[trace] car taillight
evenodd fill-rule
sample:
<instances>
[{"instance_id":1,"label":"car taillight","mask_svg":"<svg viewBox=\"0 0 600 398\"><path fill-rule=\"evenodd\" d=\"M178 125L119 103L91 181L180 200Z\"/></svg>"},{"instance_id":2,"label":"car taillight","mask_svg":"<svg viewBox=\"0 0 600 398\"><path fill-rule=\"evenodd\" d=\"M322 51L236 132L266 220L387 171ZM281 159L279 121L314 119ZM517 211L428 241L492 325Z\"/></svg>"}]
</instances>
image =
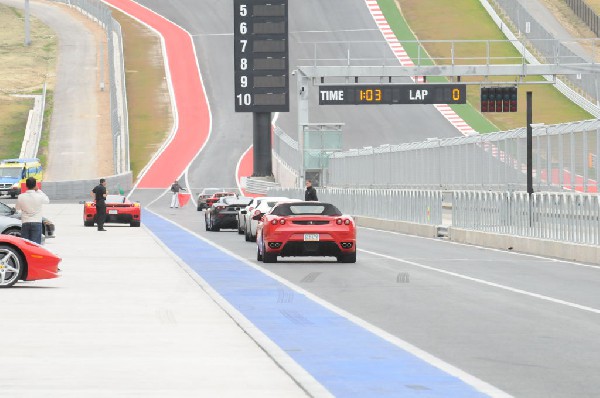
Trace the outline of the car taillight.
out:
<instances>
[{"instance_id":1,"label":"car taillight","mask_svg":"<svg viewBox=\"0 0 600 398\"><path fill-rule=\"evenodd\" d=\"M259 216L257 215L261 214L260 210L257 209L253 214L255 216Z\"/></svg>"},{"instance_id":2,"label":"car taillight","mask_svg":"<svg viewBox=\"0 0 600 398\"><path fill-rule=\"evenodd\" d=\"M351 223L352 222L348 219L347 218L344 222L345 225L350 225Z\"/></svg>"},{"instance_id":3,"label":"car taillight","mask_svg":"<svg viewBox=\"0 0 600 398\"><path fill-rule=\"evenodd\" d=\"M286 221L285 219L280 219L279 223L281 224L279 225L283 225L287 222Z\"/></svg>"},{"instance_id":4,"label":"car taillight","mask_svg":"<svg viewBox=\"0 0 600 398\"><path fill-rule=\"evenodd\" d=\"M342 225L343 222L342 219L337 219L336 222L337 225Z\"/></svg>"},{"instance_id":5,"label":"car taillight","mask_svg":"<svg viewBox=\"0 0 600 398\"><path fill-rule=\"evenodd\" d=\"M271 222L272 225L277 225L277 223L278 223L276 219L273 219Z\"/></svg>"},{"instance_id":6,"label":"car taillight","mask_svg":"<svg viewBox=\"0 0 600 398\"><path fill-rule=\"evenodd\" d=\"M216 209L218 210L222 210L226 208L226 206L217 206Z\"/></svg>"},{"instance_id":7,"label":"car taillight","mask_svg":"<svg viewBox=\"0 0 600 398\"><path fill-rule=\"evenodd\" d=\"M140 207L140 203L134 203L133 206L136 207Z\"/></svg>"}]
</instances>

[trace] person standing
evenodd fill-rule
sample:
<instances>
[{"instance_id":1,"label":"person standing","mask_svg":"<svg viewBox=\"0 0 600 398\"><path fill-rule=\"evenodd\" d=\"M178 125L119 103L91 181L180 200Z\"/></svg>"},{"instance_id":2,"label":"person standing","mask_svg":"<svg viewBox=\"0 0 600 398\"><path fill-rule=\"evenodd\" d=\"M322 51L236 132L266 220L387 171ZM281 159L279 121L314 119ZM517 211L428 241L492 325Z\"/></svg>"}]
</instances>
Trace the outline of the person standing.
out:
<instances>
[{"instance_id":1,"label":"person standing","mask_svg":"<svg viewBox=\"0 0 600 398\"><path fill-rule=\"evenodd\" d=\"M43 204L49 204L49 197L38 188L36 179L33 176L26 179L27 191L19 195L15 206L16 210L21 212L22 229L21 230L21 237L36 243L41 244L42 234L42 210Z\"/></svg>"},{"instance_id":2,"label":"person standing","mask_svg":"<svg viewBox=\"0 0 600 398\"><path fill-rule=\"evenodd\" d=\"M178 195L181 190L185 191L186 189L180 186L177 180L175 180L171 187L171 192L173 193L171 203L171 208L179 208L180 204Z\"/></svg>"},{"instance_id":3,"label":"person standing","mask_svg":"<svg viewBox=\"0 0 600 398\"><path fill-rule=\"evenodd\" d=\"M312 181L310 180L306 180L306 182L305 201L318 201L316 190L312 185Z\"/></svg>"},{"instance_id":4,"label":"person standing","mask_svg":"<svg viewBox=\"0 0 600 398\"><path fill-rule=\"evenodd\" d=\"M106 195L107 197L106 188L106 180L103 178L101 178L98 186L94 187L91 193L92 197L95 202L96 206L96 219L97 227L98 231L107 231L104 228L104 224L106 216Z\"/></svg>"}]
</instances>

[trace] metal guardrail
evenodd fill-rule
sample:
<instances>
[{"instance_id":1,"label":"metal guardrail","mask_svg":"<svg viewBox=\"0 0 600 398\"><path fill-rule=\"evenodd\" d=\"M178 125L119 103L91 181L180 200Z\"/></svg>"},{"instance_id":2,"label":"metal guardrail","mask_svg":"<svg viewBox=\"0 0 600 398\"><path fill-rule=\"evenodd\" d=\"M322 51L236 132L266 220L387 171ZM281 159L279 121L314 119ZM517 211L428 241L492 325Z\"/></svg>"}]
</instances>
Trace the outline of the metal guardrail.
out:
<instances>
[{"instance_id":1,"label":"metal guardrail","mask_svg":"<svg viewBox=\"0 0 600 398\"><path fill-rule=\"evenodd\" d=\"M340 209L345 214L398 221L402 221L430 225L442 225L442 203L443 193L439 191L425 191L390 189L353 189L331 188L319 188L316 193L320 201L331 203ZM269 189L268 195L304 199L304 190L297 188L282 189Z\"/></svg>"},{"instance_id":2,"label":"metal guardrail","mask_svg":"<svg viewBox=\"0 0 600 398\"><path fill-rule=\"evenodd\" d=\"M582 0L565 0L566 3L581 20L599 37L600 31L600 17L595 13L593 9L589 6Z\"/></svg>"},{"instance_id":3,"label":"metal guardrail","mask_svg":"<svg viewBox=\"0 0 600 398\"><path fill-rule=\"evenodd\" d=\"M458 191L453 193L452 206L452 226L466 229L503 234L590 245L600 245L600 199L597 195L570 193L535 193L531 197L525 192L496 192Z\"/></svg>"}]
</instances>

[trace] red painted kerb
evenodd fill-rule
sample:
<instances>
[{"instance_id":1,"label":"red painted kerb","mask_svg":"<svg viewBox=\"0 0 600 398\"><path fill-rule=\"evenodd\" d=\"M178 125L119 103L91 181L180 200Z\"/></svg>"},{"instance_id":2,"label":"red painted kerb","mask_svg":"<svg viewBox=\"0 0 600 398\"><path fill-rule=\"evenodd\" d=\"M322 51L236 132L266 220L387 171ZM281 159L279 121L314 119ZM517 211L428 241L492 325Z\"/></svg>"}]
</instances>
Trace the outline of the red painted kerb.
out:
<instances>
[{"instance_id":1,"label":"red painted kerb","mask_svg":"<svg viewBox=\"0 0 600 398\"><path fill-rule=\"evenodd\" d=\"M129 0L104 0L109 4L132 16L157 31L163 36L175 103L178 120L177 128L172 139L140 178L137 184L137 188L166 188L182 174L206 142L210 132L210 113L205 93L201 81L191 36L185 31L159 15Z\"/></svg>"}]
</instances>

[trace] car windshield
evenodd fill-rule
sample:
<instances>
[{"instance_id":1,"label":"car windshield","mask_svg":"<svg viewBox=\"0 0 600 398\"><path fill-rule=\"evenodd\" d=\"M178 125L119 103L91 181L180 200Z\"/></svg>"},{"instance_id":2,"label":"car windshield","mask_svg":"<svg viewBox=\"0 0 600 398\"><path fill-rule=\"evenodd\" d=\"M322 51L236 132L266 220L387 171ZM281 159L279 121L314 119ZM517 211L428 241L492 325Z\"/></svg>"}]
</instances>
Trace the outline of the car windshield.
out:
<instances>
[{"instance_id":1,"label":"car windshield","mask_svg":"<svg viewBox=\"0 0 600 398\"><path fill-rule=\"evenodd\" d=\"M271 214L281 216L313 215L332 216L341 216L342 214L336 207L331 204L325 203L284 203L277 206L272 210Z\"/></svg>"},{"instance_id":2,"label":"car windshield","mask_svg":"<svg viewBox=\"0 0 600 398\"><path fill-rule=\"evenodd\" d=\"M12 215L13 213L12 208L9 206L1 202L0 203L0 215Z\"/></svg>"},{"instance_id":3,"label":"car windshield","mask_svg":"<svg viewBox=\"0 0 600 398\"><path fill-rule=\"evenodd\" d=\"M0 177L11 178L21 178L22 170L21 168L13 167L0 167Z\"/></svg>"},{"instance_id":4,"label":"car windshield","mask_svg":"<svg viewBox=\"0 0 600 398\"><path fill-rule=\"evenodd\" d=\"M124 203L125 201L125 197L120 195L107 195L106 199L106 203Z\"/></svg>"}]
</instances>

